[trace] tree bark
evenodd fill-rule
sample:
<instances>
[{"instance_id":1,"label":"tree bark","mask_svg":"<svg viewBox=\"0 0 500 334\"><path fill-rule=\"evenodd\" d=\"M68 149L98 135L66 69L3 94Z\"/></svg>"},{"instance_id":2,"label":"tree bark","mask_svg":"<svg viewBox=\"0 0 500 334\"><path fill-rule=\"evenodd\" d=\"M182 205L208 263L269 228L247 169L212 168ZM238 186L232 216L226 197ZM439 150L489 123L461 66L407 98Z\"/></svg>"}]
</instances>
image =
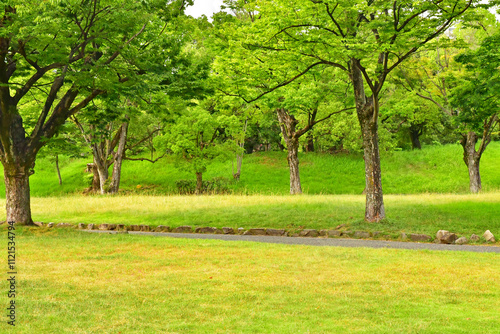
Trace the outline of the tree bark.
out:
<instances>
[{"instance_id":1,"label":"tree bark","mask_svg":"<svg viewBox=\"0 0 500 334\"><path fill-rule=\"evenodd\" d=\"M96 167L99 179L99 190L101 194L105 194L106 192L106 182L109 176L108 166L105 161L104 163L99 162L94 156L94 164Z\"/></svg>"},{"instance_id":2,"label":"tree bark","mask_svg":"<svg viewBox=\"0 0 500 334\"><path fill-rule=\"evenodd\" d=\"M289 167L290 173L290 194L294 195L295 194L300 194L302 193L300 177L299 168L298 149L299 145L298 141L291 141L287 142L287 146L288 152L287 159Z\"/></svg>"},{"instance_id":3,"label":"tree bark","mask_svg":"<svg viewBox=\"0 0 500 334\"><path fill-rule=\"evenodd\" d=\"M100 191L100 180L98 171L97 167L95 163L89 163L91 164L87 164L87 172L91 172L93 175L93 179L91 188L92 190L92 192L96 193Z\"/></svg>"},{"instance_id":4,"label":"tree bark","mask_svg":"<svg viewBox=\"0 0 500 334\"><path fill-rule=\"evenodd\" d=\"M469 175L469 186L470 192L474 193L478 193L482 187L479 167L481 155L475 148L478 140L478 137L476 133L471 131L463 135L461 142L464 151L463 156L464 161L468 169Z\"/></svg>"},{"instance_id":5,"label":"tree bark","mask_svg":"<svg viewBox=\"0 0 500 334\"><path fill-rule=\"evenodd\" d=\"M0 157L4 170L4 174L6 194L6 219L21 225L32 225L33 223L31 216L29 176L33 173L34 164L36 155L40 147L29 147L29 137L27 137L23 126L23 121L15 105L9 104L12 101L5 101L0 99L2 103L0 107ZM0 86L0 90L5 89Z\"/></svg>"},{"instance_id":6,"label":"tree bark","mask_svg":"<svg viewBox=\"0 0 500 334\"><path fill-rule=\"evenodd\" d=\"M195 192L196 195L201 195L203 190L202 172L196 172L196 178L197 180Z\"/></svg>"},{"instance_id":7,"label":"tree bark","mask_svg":"<svg viewBox=\"0 0 500 334\"><path fill-rule=\"evenodd\" d=\"M120 134L117 151L115 155L115 160L113 168L112 176L112 180L108 192L111 193L118 193L119 189L120 182L121 176L121 168L125 150L125 146L127 138L128 127L128 123L126 121L121 125Z\"/></svg>"},{"instance_id":8,"label":"tree bark","mask_svg":"<svg viewBox=\"0 0 500 334\"><path fill-rule=\"evenodd\" d=\"M62 179L59 166L59 161L58 156L56 153L55 159L55 163L58 176L59 181L59 185L62 185Z\"/></svg>"},{"instance_id":9,"label":"tree bark","mask_svg":"<svg viewBox=\"0 0 500 334\"><path fill-rule=\"evenodd\" d=\"M30 199L30 191L29 180L30 172L28 168L20 166L4 166L4 174L6 193L6 218L7 222L14 222L21 225L32 225L33 223L31 216Z\"/></svg>"},{"instance_id":10,"label":"tree bark","mask_svg":"<svg viewBox=\"0 0 500 334\"><path fill-rule=\"evenodd\" d=\"M359 61L354 59L351 63L351 79L353 83L357 114L361 129L363 138L363 144L365 168L365 180L366 184L365 188L366 194L365 220L369 222L376 222L385 218L385 211L383 199L379 146L378 131L378 96L374 94L368 98L365 93L364 87L363 76L359 66Z\"/></svg>"},{"instance_id":11,"label":"tree bark","mask_svg":"<svg viewBox=\"0 0 500 334\"><path fill-rule=\"evenodd\" d=\"M290 177L290 194L300 194L302 193L299 169L298 149L299 145L299 136L296 130L296 126L299 122L283 108L278 108L277 111L278 118L282 134L287 145L288 154L287 159L289 167Z\"/></svg>"}]
</instances>

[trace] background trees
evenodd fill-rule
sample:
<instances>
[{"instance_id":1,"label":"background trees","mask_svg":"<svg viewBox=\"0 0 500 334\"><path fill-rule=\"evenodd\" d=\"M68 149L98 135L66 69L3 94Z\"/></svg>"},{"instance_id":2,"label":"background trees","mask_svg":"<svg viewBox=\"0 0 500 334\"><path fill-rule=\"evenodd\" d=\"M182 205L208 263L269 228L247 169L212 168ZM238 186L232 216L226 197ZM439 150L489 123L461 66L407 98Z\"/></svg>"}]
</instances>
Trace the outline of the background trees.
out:
<instances>
[{"instance_id":1,"label":"background trees","mask_svg":"<svg viewBox=\"0 0 500 334\"><path fill-rule=\"evenodd\" d=\"M5 14L1 21L0 50L0 154L5 176L8 218L28 225L31 221L29 206L29 175L34 172L36 155L47 144L46 152L58 158L60 139L71 140L63 129L76 130L67 121L71 119L83 135L93 155L95 169L94 188L102 193L117 193L119 188L122 161L128 159L154 162L160 157L171 155L182 168L191 170L198 180L197 194L201 192L203 174L213 159L237 158L232 173L235 180L239 180L244 150L248 154L258 150L287 149L290 174L290 193L301 193L298 152L318 150L324 152L363 152L365 166L366 221L378 221L385 217L379 151L422 147L422 143L462 141L464 160L469 170L471 192L480 191L479 161L498 124L497 81L498 66L496 22L479 10L477 0L445 0L436 2L330 1L266 1L260 0L224 1L230 13L221 12L215 15L212 23L205 18L195 19L183 15L183 10L191 1L171 0L131 3L120 0L86 1L66 0L41 4L36 10L33 2L12 1L2 7Z\"/></svg>"},{"instance_id":2,"label":"background trees","mask_svg":"<svg viewBox=\"0 0 500 334\"><path fill-rule=\"evenodd\" d=\"M479 167L482 154L491 140L491 135L499 121L500 97L499 93L500 83L498 69L500 65L500 33L485 39L477 50L465 53L457 57L458 62L465 64L467 73L462 77L452 93L451 105L456 107L457 120L463 133L460 142L464 150L463 159L468 168L470 183L470 191L476 193L480 191L482 187ZM476 147L480 136L482 141L477 149Z\"/></svg>"},{"instance_id":3,"label":"background trees","mask_svg":"<svg viewBox=\"0 0 500 334\"><path fill-rule=\"evenodd\" d=\"M366 183L366 203L365 220L377 221L385 217L381 179L378 130L380 108L379 101L389 74L425 44L444 33L452 24L468 10L477 5L477 1L449 0L450 1L408 3L404 2L354 1L304 1L291 3L287 1L257 1L231 2L231 5L239 5L247 15L245 20L233 21L223 23L226 37L222 40L228 41L225 55L229 55L218 69L234 81L230 94L240 95L247 100L254 100L295 80L316 67L332 67L342 70L352 84L359 123L363 137ZM266 84L254 82L253 78L259 78L267 72L269 78Z\"/></svg>"}]
</instances>

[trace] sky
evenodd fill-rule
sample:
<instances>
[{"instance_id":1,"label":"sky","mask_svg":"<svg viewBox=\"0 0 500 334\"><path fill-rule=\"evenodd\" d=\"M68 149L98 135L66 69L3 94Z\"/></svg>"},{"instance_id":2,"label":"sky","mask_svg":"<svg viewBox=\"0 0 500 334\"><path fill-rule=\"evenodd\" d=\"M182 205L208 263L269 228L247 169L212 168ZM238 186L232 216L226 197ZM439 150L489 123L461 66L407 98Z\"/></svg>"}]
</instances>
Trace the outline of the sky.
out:
<instances>
[{"instance_id":1,"label":"sky","mask_svg":"<svg viewBox=\"0 0 500 334\"><path fill-rule=\"evenodd\" d=\"M194 17L199 17L203 14L204 14L209 18L211 17L214 12L216 12L220 11L220 7L223 3L223 0L195 0L194 5L187 8L186 13L188 15L190 15Z\"/></svg>"}]
</instances>

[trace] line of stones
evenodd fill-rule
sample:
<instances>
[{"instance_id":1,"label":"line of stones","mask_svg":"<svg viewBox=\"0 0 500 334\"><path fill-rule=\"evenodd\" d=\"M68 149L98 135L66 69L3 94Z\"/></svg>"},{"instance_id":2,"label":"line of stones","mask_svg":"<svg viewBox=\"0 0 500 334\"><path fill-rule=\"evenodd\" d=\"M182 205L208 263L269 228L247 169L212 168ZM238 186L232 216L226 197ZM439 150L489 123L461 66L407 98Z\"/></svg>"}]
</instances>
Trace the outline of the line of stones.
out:
<instances>
[{"instance_id":1,"label":"line of stones","mask_svg":"<svg viewBox=\"0 0 500 334\"><path fill-rule=\"evenodd\" d=\"M77 228L83 230L94 230L123 232L125 233L129 231L136 232L179 233L191 233L216 234L234 234L260 236L309 237L331 237L368 238L383 238L387 240L393 239L392 236L378 232L340 230L346 226L344 224L337 226L335 230L325 230L305 229L295 232L288 231L284 229L260 228L245 229L241 228L236 229L229 227L218 228L212 227L198 227L194 229L190 226L181 226L173 228L163 225L155 227L147 225L104 224L88 224L78 223ZM400 238L403 240L410 240L416 242L431 242L433 237L423 234L409 234L401 233ZM63 223L56 224L48 222L47 227L75 227L73 224ZM450 242L450 239L442 239L439 234L434 242L443 243L457 243L455 239ZM36 225L41 226L45 225L37 221ZM439 231L443 233L448 231Z\"/></svg>"},{"instance_id":2,"label":"line of stones","mask_svg":"<svg viewBox=\"0 0 500 334\"><path fill-rule=\"evenodd\" d=\"M255 228L246 230L243 228L234 229L230 227L217 228L213 227L198 227L194 229L188 225L173 228L163 225L152 227L148 225L103 224L88 224L78 223L77 228L83 230L91 230L112 231L125 233L129 231L135 232L184 233L225 234L235 234L261 236L306 237L331 237L368 238L382 238L388 240L393 239L391 235L375 232L357 231L341 230L347 226L344 224L337 226L335 230L326 230L304 229L297 232L286 231L285 229ZM469 240L464 237L459 238L456 234L445 230L441 230L436 233L435 243L450 244L466 244ZM433 237L423 234L407 234L403 232L400 235L400 239L404 241L409 240L416 242L431 242ZM488 242L495 243L496 241L493 234L488 230L484 233L483 238ZM46 227L75 227L73 224L65 223L48 223ZM470 238L471 241L479 241L480 237L474 234ZM43 227L45 223L39 222L33 224Z\"/></svg>"},{"instance_id":3,"label":"line of stones","mask_svg":"<svg viewBox=\"0 0 500 334\"><path fill-rule=\"evenodd\" d=\"M247 230L243 228L235 229L231 227L216 228L214 227L198 227L194 229L190 226L181 226L173 228L163 225L155 227L147 225L103 224L88 224L78 223L77 228L81 230L95 230L108 231L125 232L129 231L136 232L191 233L216 234L232 234L262 236L307 237L348 237L361 238L382 237L392 239L391 235L383 234L379 232L353 231L339 230L346 225L340 225L334 230L327 230L305 229L295 232L288 231L284 229L260 228L252 228ZM41 227L76 227L72 224L66 223L51 223L46 224L39 222L35 222L35 224ZM430 236L423 238L417 234L411 234L410 238L415 241L431 240Z\"/></svg>"}]
</instances>

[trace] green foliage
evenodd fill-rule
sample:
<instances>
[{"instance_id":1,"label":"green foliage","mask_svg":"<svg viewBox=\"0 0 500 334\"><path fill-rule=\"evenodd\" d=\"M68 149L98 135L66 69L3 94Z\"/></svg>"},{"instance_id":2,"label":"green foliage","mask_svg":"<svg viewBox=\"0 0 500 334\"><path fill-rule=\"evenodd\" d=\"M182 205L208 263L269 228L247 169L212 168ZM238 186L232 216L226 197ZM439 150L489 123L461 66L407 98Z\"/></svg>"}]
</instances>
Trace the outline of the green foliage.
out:
<instances>
[{"instance_id":1,"label":"green foliage","mask_svg":"<svg viewBox=\"0 0 500 334\"><path fill-rule=\"evenodd\" d=\"M479 49L462 54L456 57L457 62L464 64L468 73L462 77L454 90L453 89L451 104L459 110L457 120L468 128L475 131L481 131L487 118L498 113L500 106L500 77L498 70L500 63L500 32L484 39Z\"/></svg>"},{"instance_id":2,"label":"green foliage","mask_svg":"<svg viewBox=\"0 0 500 334\"><path fill-rule=\"evenodd\" d=\"M226 194L230 192L229 185L229 179L222 177L216 177L209 180L204 180L202 183L202 193L209 194ZM190 195L195 194L196 188L196 180L177 180L175 183L179 194L184 195Z\"/></svg>"},{"instance_id":3,"label":"green foliage","mask_svg":"<svg viewBox=\"0 0 500 334\"><path fill-rule=\"evenodd\" d=\"M164 135L155 138L156 142L170 152L177 160L176 166L181 169L186 169L196 173L204 173L209 165L215 160L222 161L230 159L236 150L235 144L229 137L233 131L237 131L239 123L235 116L218 115L211 112L201 106L187 107L184 114L177 118L175 124L171 124L165 131Z\"/></svg>"}]
</instances>

